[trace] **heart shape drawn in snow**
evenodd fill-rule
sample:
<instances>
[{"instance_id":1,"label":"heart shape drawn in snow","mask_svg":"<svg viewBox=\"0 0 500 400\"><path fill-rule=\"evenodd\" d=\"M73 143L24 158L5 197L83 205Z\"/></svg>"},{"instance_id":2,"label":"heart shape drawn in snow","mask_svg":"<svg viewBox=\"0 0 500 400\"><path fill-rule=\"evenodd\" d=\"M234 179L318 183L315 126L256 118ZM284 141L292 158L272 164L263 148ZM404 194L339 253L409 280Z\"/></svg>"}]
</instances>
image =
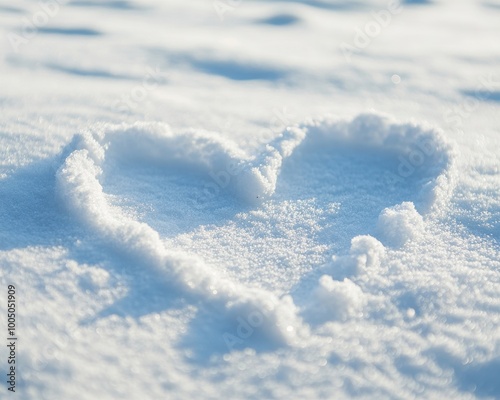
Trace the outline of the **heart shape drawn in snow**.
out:
<instances>
[{"instance_id":1,"label":"heart shape drawn in snow","mask_svg":"<svg viewBox=\"0 0 500 400\"><path fill-rule=\"evenodd\" d=\"M238 173L227 182L228 189L238 200L256 207L275 193L283 162L298 150L314 153L315 149L342 148L360 148L370 151L382 149L395 155L400 164L394 167L394 180L404 179L413 174L417 175L420 189L415 203L405 202L383 210L380 214L378 228L382 241L388 245L397 247L418 234L424 218L442 213L453 188L452 163L453 151L438 131L409 123L403 124L378 115L365 114L349 122L331 119L308 122L302 125L288 128L278 137L265 146L264 151L255 156L248 155L233 143L220 139L216 135L193 130L181 133L172 132L167 125L139 123L129 126L103 127L94 132L77 135L65 150L63 163L57 172L57 189L68 210L102 239L145 266L159 272L171 283L187 294L209 304L232 323L242 317L259 325L260 335L275 343L292 345L309 333L310 326L302 320L299 310L290 295L279 297L267 290L249 287L219 275L217 271L197 256L167 248L159 233L146 223L140 222L112 202L104 191L100 181L107 160L120 157L134 162L167 166L176 170L207 171L215 175L231 166ZM323 275L312 297L308 309L320 309L312 320L323 322L332 319L344 319L357 312L363 304L361 289L349 279L334 281L330 275ZM385 246L372 236L358 236L353 238L349 255L332 259L332 264L345 278L362 273L364 269L379 264L385 253Z\"/></svg>"}]
</instances>

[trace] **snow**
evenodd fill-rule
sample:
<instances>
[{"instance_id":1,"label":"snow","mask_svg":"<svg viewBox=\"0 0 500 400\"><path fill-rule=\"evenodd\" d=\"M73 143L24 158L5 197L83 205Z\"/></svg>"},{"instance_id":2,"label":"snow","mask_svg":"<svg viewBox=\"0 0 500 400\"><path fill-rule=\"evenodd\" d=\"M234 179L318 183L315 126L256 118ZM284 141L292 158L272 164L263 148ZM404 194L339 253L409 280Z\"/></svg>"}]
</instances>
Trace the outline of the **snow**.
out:
<instances>
[{"instance_id":1,"label":"snow","mask_svg":"<svg viewBox=\"0 0 500 400\"><path fill-rule=\"evenodd\" d=\"M14 6L0 6L2 26L0 149L0 280L6 296L8 284L16 285L18 303L17 393L0 384L1 396L32 400L54 399L317 398L465 399L500 398L500 144L498 19L500 8L495 2L440 1L226 1L34 1L22 0ZM0 373L8 374L7 352L2 345ZM6 303L0 304L0 314L7 315Z\"/></svg>"}]
</instances>

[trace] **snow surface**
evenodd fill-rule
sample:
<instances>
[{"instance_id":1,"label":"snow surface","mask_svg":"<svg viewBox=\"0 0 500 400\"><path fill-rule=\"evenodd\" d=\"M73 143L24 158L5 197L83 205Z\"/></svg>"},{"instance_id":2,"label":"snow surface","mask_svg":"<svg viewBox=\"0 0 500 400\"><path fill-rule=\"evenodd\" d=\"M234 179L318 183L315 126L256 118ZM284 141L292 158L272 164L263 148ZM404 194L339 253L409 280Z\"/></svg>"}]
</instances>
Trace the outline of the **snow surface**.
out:
<instances>
[{"instance_id":1,"label":"snow surface","mask_svg":"<svg viewBox=\"0 0 500 400\"><path fill-rule=\"evenodd\" d=\"M34 399L320 399L500 398L500 95L500 3L492 1L298 1L74 0L42 3L24 0L0 7L2 38L0 116L0 280L6 297L8 284L17 286L19 339L16 394L0 384L1 398ZM6 347L1 347L0 374L7 374ZM6 303L0 303L0 314L6 316Z\"/></svg>"}]
</instances>

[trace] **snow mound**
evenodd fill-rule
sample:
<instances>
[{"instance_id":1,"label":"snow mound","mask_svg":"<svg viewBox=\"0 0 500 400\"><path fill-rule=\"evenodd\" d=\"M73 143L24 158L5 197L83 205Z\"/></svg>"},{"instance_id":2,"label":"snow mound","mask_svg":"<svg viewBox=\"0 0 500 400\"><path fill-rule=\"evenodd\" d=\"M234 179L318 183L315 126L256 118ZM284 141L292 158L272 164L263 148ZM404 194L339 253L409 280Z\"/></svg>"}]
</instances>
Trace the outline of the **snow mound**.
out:
<instances>
[{"instance_id":1,"label":"snow mound","mask_svg":"<svg viewBox=\"0 0 500 400\"><path fill-rule=\"evenodd\" d=\"M358 276L365 273L367 269L380 267L380 265L385 255L386 250L382 243L373 237L367 235L354 237L351 241L351 247L348 255L342 256L333 255L332 262L327 266L327 270L337 279L343 279L347 277Z\"/></svg>"},{"instance_id":2,"label":"snow mound","mask_svg":"<svg viewBox=\"0 0 500 400\"><path fill-rule=\"evenodd\" d=\"M361 317L363 314L362 310L366 302L363 292L360 287L350 280L346 279L339 281L333 280L329 275L323 275L320 279L317 287L313 293L313 300L316 307L309 309L309 319L316 322L339 321L344 322L350 318Z\"/></svg>"},{"instance_id":3,"label":"snow mound","mask_svg":"<svg viewBox=\"0 0 500 400\"><path fill-rule=\"evenodd\" d=\"M424 230L424 222L422 216L417 212L413 203L409 202L406 202L383 210L379 216L378 225L378 229L383 239L383 241L394 247L400 247L410 240L414 240L421 236Z\"/></svg>"}]
</instances>

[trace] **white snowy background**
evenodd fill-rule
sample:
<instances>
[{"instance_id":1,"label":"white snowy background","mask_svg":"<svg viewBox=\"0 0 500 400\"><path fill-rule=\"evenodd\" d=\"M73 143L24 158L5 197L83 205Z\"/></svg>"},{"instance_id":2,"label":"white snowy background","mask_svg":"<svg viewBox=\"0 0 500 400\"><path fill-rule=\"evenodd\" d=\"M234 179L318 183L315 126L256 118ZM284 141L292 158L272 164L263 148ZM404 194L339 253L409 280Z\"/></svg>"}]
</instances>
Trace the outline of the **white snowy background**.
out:
<instances>
[{"instance_id":1,"label":"white snowy background","mask_svg":"<svg viewBox=\"0 0 500 400\"><path fill-rule=\"evenodd\" d=\"M9 393L5 382L0 385L1 397L31 400L102 399L467 399L500 398L500 2L492 0L379 1L135 0L20 0L0 3L0 277L4 299L9 283L17 286L18 303L17 393ZM0 372L6 381L8 351L1 345ZM1 330L6 330L6 302L0 302Z\"/></svg>"}]
</instances>

